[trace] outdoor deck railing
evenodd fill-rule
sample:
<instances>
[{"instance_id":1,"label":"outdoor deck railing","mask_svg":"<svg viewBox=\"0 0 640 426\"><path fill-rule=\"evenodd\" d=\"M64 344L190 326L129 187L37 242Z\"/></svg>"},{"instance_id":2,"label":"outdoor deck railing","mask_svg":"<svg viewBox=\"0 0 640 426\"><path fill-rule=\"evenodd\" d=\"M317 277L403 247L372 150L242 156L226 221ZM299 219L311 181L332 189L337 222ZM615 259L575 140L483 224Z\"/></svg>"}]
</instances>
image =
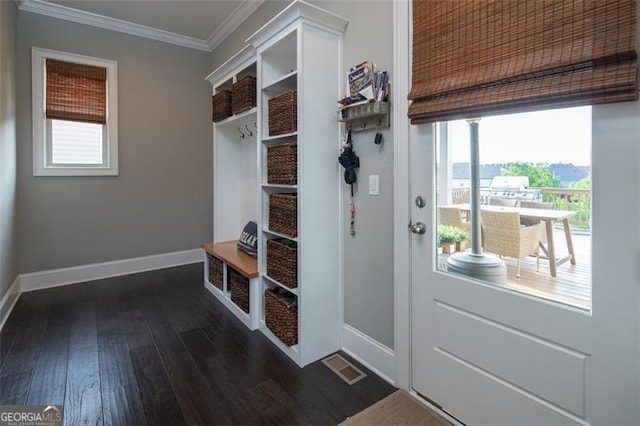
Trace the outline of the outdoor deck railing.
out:
<instances>
[{"instance_id":1,"label":"outdoor deck railing","mask_svg":"<svg viewBox=\"0 0 640 426\"><path fill-rule=\"evenodd\" d=\"M587 189L553 188L541 188L543 201L554 202L554 209L577 211L576 215L569 219L571 226L581 229L590 229L591 215L591 191Z\"/></svg>"},{"instance_id":2,"label":"outdoor deck railing","mask_svg":"<svg viewBox=\"0 0 640 426\"><path fill-rule=\"evenodd\" d=\"M587 189L555 188L535 188L540 189L542 196L542 201L549 202L554 202L554 209L577 211L576 215L569 219L570 224L572 228L583 229L590 229L591 199L591 191ZM456 188L452 190L452 204L470 203L470 188ZM488 191L490 188L482 188L481 191Z\"/></svg>"}]
</instances>

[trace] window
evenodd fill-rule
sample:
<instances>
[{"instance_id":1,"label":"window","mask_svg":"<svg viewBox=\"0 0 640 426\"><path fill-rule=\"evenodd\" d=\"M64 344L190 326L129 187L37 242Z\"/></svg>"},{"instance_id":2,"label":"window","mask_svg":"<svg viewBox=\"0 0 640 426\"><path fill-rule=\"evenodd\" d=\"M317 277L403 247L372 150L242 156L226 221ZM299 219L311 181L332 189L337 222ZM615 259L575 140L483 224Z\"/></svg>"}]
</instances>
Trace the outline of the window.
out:
<instances>
[{"instance_id":1,"label":"window","mask_svg":"<svg viewBox=\"0 0 640 426\"><path fill-rule=\"evenodd\" d=\"M118 175L117 112L117 63L113 61L44 49L34 47L32 51L33 105L33 139L34 147L33 162L33 172L35 176L69 176Z\"/></svg>"},{"instance_id":2,"label":"window","mask_svg":"<svg viewBox=\"0 0 640 426\"><path fill-rule=\"evenodd\" d=\"M461 274L484 283L501 285L512 290L587 310L591 309L591 201L591 107L579 107L486 117L479 121L479 217L481 234L474 252L471 221L475 221L471 204L471 160L469 123L464 120L451 121L437 125L436 186L437 201L434 212L437 226L435 265L440 272ZM449 260L456 250L500 258L506 268L506 282L501 282L497 274L484 274L479 271L460 271L455 263L452 270Z\"/></svg>"}]
</instances>

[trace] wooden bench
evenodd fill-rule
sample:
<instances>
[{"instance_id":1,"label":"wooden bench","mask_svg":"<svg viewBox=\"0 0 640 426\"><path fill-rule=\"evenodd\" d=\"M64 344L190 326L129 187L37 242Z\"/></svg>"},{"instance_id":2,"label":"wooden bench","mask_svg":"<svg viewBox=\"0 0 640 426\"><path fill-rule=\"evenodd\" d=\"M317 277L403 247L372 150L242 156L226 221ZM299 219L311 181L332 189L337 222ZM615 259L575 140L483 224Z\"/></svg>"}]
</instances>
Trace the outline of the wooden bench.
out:
<instances>
[{"instance_id":1,"label":"wooden bench","mask_svg":"<svg viewBox=\"0 0 640 426\"><path fill-rule=\"evenodd\" d=\"M209 243L203 244L202 248L208 253L230 266L247 278L251 279L258 277L257 259L238 249L237 246L238 240L231 241L216 243Z\"/></svg>"}]
</instances>

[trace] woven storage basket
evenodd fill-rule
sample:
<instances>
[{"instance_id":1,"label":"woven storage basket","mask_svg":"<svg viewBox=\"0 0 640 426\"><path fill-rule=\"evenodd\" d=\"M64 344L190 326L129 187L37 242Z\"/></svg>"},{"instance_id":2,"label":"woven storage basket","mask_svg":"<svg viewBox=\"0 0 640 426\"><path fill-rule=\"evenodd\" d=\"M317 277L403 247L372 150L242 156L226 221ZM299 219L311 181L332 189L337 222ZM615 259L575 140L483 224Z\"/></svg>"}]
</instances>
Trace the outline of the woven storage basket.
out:
<instances>
[{"instance_id":1,"label":"woven storage basket","mask_svg":"<svg viewBox=\"0 0 640 426\"><path fill-rule=\"evenodd\" d=\"M256 78L251 76L246 76L232 85L232 113L237 114L252 108L256 106L257 99L256 98Z\"/></svg>"},{"instance_id":2,"label":"woven storage basket","mask_svg":"<svg viewBox=\"0 0 640 426\"><path fill-rule=\"evenodd\" d=\"M212 99L213 107L212 119L215 122L219 121L232 115L232 94L229 90L225 90L213 95Z\"/></svg>"},{"instance_id":3,"label":"woven storage basket","mask_svg":"<svg viewBox=\"0 0 640 426\"><path fill-rule=\"evenodd\" d=\"M269 195L269 230L291 237L297 237L297 194L274 193Z\"/></svg>"},{"instance_id":4,"label":"woven storage basket","mask_svg":"<svg viewBox=\"0 0 640 426\"><path fill-rule=\"evenodd\" d=\"M211 255L207 253L208 263L208 276L209 282L222 291L223 289L223 262Z\"/></svg>"},{"instance_id":5,"label":"woven storage basket","mask_svg":"<svg viewBox=\"0 0 640 426\"><path fill-rule=\"evenodd\" d=\"M232 268L228 267L227 269L228 283L231 294L231 300L246 313L250 313L249 290L249 279L244 276Z\"/></svg>"},{"instance_id":6,"label":"woven storage basket","mask_svg":"<svg viewBox=\"0 0 640 426\"><path fill-rule=\"evenodd\" d=\"M265 290L265 322L268 328L284 343L288 346L297 345L298 339L297 306L293 306L284 302L273 290Z\"/></svg>"},{"instance_id":7,"label":"woven storage basket","mask_svg":"<svg viewBox=\"0 0 640 426\"><path fill-rule=\"evenodd\" d=\"M273 98L268 101L268 110L269 132L270 136L294 132L297 130L297 90L290 90Z\"/></svg>"},{"instance_id":8,"label":"woven storage basket","mask_svg":"<svg viewBox=\"0 0 640 426\"><path fill-rule=\"evenodd\" d=\"M267 250L266 263L267 275L289 288L295 288L298 286L297 275L297 248L292 248L277 240L267 240Z\"/></svg>"},{"instance_id":9,"label":"woven storage basket","mask_svg":"<svg viewBox=\"0 0 640 426\"><path fill-rule=\"evenodd\" d=\"M297 144L293 143L287 143L267 148L267 182L270 184L280 184L293 185L297 184Z\"/></svg>"}]
</instances>

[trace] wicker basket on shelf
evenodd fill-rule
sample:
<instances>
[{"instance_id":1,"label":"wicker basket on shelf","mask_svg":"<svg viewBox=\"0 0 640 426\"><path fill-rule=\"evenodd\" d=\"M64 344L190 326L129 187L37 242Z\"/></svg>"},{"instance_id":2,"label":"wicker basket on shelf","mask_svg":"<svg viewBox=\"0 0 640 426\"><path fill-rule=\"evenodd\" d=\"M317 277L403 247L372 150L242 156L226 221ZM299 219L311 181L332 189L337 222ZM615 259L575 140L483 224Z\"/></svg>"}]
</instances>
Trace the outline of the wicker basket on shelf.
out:
<instances>
[{"instance_id":1,"label":"wicker basket on shelf","mask_svg":"<svg viewBox=\"0 0 640 426\"><path fill-rule=\"evenodd\" d=\"M232 113L237 114L250 109L256 106L256 78L251 76L245 76L232 85Z\"/></svg>"},{"instance_id":2,"label":"wicker basket on shelf","mask_svg":"<svg viewBox=\"0 0 640 426\"><path fill-rule=\"evenodd\" d=\"M296 345L298 341L298 324L297 315L298 311L297 307L289 303L274 289L267 289L265 292L265 322L267 326L282 342L288 346ZM291 300L294 295L290 295Z\"/></svg>"},{"instance_id":3,"label":"wicker basket on shelf","mask_svg":"<svg viewBox=\"0 0 640 426\"><path fill-rule=\"evenodd\" d=\"M266 270L269 277L274 279L289 288L297 288L298 284L297 275L297 248L289 245L282 241L272 239L267 241Z\"/></svg>"},{"instance_id":4,"label":"wicker basket on shelf","mask_svg":"<svg viewBox=\"0 0 640 426\"><path fill-rule=\"evenodd\" d=\"M208 262L208 279L210 283L222 291L223 289L223 262L216 258L210 254L207 254Z\"/></svg>"},{"instance_id":5,"label":"wicker basket on shelf","mask_svg":"<svg viewBox=\"0 0 640 426\"><path fill-rule=\"evenodd\" d=\"M294 132L297 130L297 90L290 90L268 100L268 112L269 134L271 136Z\"/></svg>"},{"instance_id":6,"label":"wicker basket on shelf","mask_svg":"<svg viewBox=\"0 0 640 426\"><path fill-rule=\"evenodd\" d=\"M297 194L277 193L273 193L269 195L269 230L280 233L293 238L297 237Z\"/></svg>"},{"instance_id":7,"label":"wicker basket on shelf","mask_svg":"<svg viewBox=\"0 0 640 426\"><path fill-rule=\"evenodd\" d=\"M215 122L222 120L232 115L232 93L227 90L223 90L213 96L212 101L213 109L212 116L212 120Z\"/></svg>"},{"instance_id":8,"label":"wicker basket on shelf","mask_svg":"<svg viewBox=\"0 0 640 426\"><path fill-rule=\"evenodd\" d=\"M228 283L231 294L231 300L241 309L246 313L250 313L249 288L249 279L244 276L232 268L228 267L227 269Z\"/></svg>"},{"instance_id":9,"label":"wicker basket on shelf","mask_svg":"<svg viewBox=\"0 0 640 426\"><path fill-rule=\"evenodd\" d=\"M297 144L293 143L286 143L280 145L272 146L267 148L267 183L274 184L297 185Z\"/></svg>"}]
</instances>

